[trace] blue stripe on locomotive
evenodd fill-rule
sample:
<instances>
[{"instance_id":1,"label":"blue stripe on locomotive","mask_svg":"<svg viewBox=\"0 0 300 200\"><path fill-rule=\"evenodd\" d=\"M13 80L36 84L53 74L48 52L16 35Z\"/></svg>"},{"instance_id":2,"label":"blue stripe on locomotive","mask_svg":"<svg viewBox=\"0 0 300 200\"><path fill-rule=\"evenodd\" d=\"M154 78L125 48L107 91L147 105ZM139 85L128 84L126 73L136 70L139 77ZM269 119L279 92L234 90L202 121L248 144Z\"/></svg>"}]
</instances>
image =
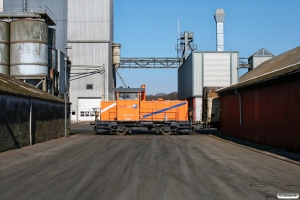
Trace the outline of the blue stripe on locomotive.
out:
<instances>
[{"instance_id":1,"label":"blue stripe on locomotive","mask_svg":"<svg viewBox=\"0 0 300 200\"><path fill-rule=\"evenodd\" d=\"M179 104L166 108L165 108L161 110L156 111L148 114L146 114L142 117L144 118L157 114L162 113L169 110L182 106L186 104L186 102L184 102Z\"/></svg>"}]
</instances>

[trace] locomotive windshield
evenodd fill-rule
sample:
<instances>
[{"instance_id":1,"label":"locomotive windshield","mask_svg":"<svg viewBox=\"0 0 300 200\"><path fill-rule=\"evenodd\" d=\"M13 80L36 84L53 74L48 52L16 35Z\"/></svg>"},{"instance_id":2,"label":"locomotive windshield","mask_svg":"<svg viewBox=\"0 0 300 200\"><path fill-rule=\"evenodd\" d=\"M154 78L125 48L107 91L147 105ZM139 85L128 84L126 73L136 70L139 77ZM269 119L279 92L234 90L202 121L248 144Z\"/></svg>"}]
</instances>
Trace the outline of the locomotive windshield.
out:
<instances>
[{"instance_id":1,"label":"locomotive windshield","mask_svg":"<svg viewBox=\"0 0 300 200\"><path fill-rule=\"evenodd\" d=\"M138 98L138 93L119 93L119 99L122 100L137 100Z\"/></svg>"}]
</instances>

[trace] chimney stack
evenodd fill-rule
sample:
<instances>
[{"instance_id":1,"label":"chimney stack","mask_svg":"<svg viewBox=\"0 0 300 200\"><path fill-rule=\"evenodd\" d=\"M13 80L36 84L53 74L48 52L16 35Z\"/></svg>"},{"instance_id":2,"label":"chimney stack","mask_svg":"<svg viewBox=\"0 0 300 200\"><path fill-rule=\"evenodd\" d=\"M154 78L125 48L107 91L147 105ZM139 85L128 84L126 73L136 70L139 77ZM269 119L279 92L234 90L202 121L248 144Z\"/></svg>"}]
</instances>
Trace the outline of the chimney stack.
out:
<instances>
[{"instance_id":1,"label":"chimney stack","mask_svg":"<svg viewBox=\"0 0 300 200\"><path fill-rule=\"evenodd\" d=\"M223 9L222 8L218 8L214 16L216 23L217 28L216 29L216 43L217 51L224 51L224 23L225 13Z\"/></svg>"}]
</instances>

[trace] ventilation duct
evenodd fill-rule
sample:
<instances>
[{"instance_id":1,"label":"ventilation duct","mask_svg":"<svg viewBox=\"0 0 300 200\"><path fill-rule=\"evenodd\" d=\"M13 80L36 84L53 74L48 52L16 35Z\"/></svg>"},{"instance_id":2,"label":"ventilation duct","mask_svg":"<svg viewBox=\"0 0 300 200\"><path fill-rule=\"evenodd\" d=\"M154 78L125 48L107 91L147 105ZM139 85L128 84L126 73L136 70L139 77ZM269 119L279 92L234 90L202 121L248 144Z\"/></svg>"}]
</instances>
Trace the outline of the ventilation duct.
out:
<instances>
[{"instance_id":1,"label":"ventilation duct","mask_svg":"<svg viewBox=\"0 0 300 200\"><path fill-rule=\"evenodd\" d=\"M225 13L223 9L221 8L222 9L217 9L215 14L214 16L216 23L216 43L217 51L224 51L224 23Z\"/></svg>"}]
</instances>

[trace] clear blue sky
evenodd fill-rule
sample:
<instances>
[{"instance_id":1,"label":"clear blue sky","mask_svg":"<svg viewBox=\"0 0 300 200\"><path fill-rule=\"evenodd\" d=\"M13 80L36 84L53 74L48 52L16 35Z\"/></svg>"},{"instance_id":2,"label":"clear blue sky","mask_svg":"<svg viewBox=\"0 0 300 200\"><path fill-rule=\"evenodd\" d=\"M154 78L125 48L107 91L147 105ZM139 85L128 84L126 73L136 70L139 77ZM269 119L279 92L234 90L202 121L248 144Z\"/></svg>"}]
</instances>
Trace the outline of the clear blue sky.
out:
<instances>
[{"instance_id":1,"label":"clear blue sky","mask_svg":"<svg viewBox=\"0 0 300 200\"><path fill-rule=\"evenodd\" d=\"M239 51L239 57L248 57L261 48L265 48L276 56L300 45L300 25L299 18L300 0L114 0L114 41L121 44L121 57L177 57L177 52L175 46L178 36L178 17L180 20L180 32L187 31L194 32L194 43L197 44L199 51L216 51L216 31L214 15L217 8L223 8L226 14L224 23L225 35L225 51ZM147 94L166 93L177 91L177 69L118 69L126 84L131 87L140 87L141 84L146 84ZM122 82L117 77L117 87L122 86ZM246 73L245 69L239 71L240 74Z\"/></svg>"}]
</instances>

